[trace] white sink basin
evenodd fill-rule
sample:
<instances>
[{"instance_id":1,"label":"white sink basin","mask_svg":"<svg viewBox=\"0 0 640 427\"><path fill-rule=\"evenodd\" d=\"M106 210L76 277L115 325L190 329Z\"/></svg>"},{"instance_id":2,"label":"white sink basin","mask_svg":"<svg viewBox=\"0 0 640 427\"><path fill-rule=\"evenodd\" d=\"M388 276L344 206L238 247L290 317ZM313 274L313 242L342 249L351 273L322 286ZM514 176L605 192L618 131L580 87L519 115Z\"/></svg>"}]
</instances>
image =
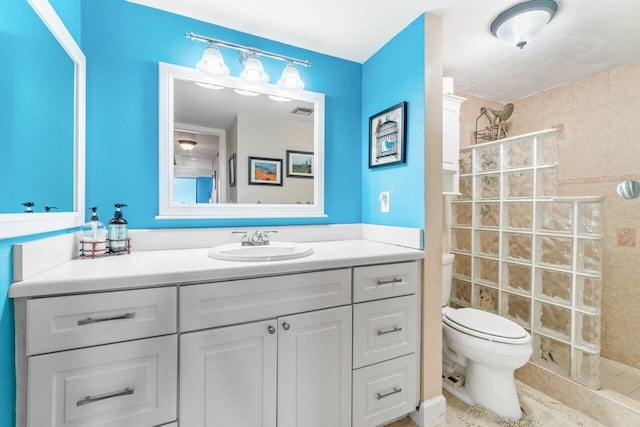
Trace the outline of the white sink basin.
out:
<instances>
[{"instance_id":1,"label":"white sink basin","mask_svg":"<svg viewBox=\"0 0 640 427\"><path fill-rule=\"evenodd\" d=\"M231 261L272 261L294 259L308 256L313 253L313 247L299 243L287 242L270 242L270 245L258 246L243 246L239 243L216 246L208 250L208 256L215 259Z\"/></svg>"}]
</instances>

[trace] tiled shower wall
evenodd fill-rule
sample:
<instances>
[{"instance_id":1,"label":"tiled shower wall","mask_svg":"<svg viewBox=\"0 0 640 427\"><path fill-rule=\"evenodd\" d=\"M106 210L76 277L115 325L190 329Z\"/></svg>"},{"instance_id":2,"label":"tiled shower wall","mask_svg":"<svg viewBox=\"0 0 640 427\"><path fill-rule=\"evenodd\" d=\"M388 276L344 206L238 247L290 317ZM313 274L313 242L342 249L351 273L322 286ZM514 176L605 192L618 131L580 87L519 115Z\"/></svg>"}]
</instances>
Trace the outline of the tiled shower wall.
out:
<instances>
[{"instance_id":1,"label":"tiled shower wall","mask_svg":"<svg viewBox=\"0 0 640 427\"><path fill-rule=\"evenodd\" d=\"M591 387L599 387L600 305L602 250L602 204L600 198L557 198L557 131L544 131L460 150L460 196L451 203L451 252L456 254L451 302L455 304L479 308L507 317L531 331L534 349L533 360L548 368L572 377Z\"/></svg>"},{"instance_id":2,"label":"tiled shower wall","mask_svg":"<svg viewBox=\"0 0 640 427\"><path fill-rule=\"evenodd\" d=\"M624 179L640 180L640 60L620 66L514 101L515 110L508 122L510 136L553 127L559 128L558 161L558 190L560 195L596 195L604 197L604 248L602 314L602 355L620 362L640 368L640 335L637 331L640 318L640 199L625 201L616 195L616 185ZM461 147L469 146L480 106L500 109L502 104L461 93L467 100L461 108Z\"/></svg>"}]
</instances>

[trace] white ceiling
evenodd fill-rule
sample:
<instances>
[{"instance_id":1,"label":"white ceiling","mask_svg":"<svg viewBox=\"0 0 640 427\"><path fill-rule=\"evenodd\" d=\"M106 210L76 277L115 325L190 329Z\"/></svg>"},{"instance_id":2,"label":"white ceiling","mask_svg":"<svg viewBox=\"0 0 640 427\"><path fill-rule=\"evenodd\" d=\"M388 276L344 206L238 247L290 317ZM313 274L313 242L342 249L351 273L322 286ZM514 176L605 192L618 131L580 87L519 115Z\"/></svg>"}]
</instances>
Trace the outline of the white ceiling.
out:
<instances>
[{"instance_id":1,"label":"white ceiling","mask_svg":"<svg viewBox=\"0 0 640 427\"><path fill-rule=\"evenodd\" d=\"M299 0L129 0L139 3L318 52L362 63L424 11L443 17L444 73L455 78L457 90L502 102L511 101L614 66L640 59L640 0L558 0L558 12L548 27L522 50L502 45L489 32L490 22L501 12L519 1L515 0L399 0L325 0L321 1Z\"/></svg>"}]
</instances>

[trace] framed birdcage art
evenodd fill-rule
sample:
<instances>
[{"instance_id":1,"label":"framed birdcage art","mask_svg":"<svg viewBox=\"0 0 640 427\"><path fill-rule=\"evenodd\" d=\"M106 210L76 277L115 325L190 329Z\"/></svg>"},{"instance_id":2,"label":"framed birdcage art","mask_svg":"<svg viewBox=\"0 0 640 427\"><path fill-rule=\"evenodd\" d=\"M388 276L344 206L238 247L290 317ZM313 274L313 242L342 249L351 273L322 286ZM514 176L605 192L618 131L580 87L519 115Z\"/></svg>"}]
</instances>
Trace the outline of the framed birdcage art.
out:
<instances>
[{"instance_id":1,"label":"framed birdcage art","mask_svg":"<svg viewBox=\"0 0 640 427\"><path fill-rule=\"evenodd\" d=\"M368 118L369 120L369 168L406 162L406 125L407 103L402 102Z\"/></svg>"}]
</instances>

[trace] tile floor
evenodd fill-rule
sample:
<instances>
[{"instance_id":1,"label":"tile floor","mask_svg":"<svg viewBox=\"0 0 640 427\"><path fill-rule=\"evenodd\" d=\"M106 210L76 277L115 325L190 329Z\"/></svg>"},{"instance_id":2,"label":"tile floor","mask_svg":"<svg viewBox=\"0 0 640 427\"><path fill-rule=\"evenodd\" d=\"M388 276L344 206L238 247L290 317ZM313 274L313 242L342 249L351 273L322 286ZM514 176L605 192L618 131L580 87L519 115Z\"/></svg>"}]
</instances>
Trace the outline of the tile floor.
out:
<instances>
[{"instance_id":1,"label":"tile floor","mask_svg":"<svg viewBox=\"0 0 640 427\"><path fill-rule=\"evenodd\" d=\"M626 365L617 361L601 357L600 360L600 372L601 390L611 390L640 402L640 369Z\"/></svg>"}]
</instances>

